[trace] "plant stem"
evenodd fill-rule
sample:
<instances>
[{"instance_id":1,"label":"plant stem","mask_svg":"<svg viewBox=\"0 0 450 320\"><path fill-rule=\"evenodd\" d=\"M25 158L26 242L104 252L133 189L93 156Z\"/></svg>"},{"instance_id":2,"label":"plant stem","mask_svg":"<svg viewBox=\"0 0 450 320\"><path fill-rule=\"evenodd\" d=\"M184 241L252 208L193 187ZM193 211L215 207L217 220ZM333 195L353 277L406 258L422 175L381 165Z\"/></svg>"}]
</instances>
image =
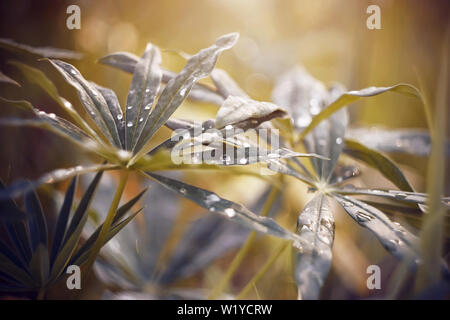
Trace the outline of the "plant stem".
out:
<instances>
[{"instance_id":1,"label":"plant stem","mask_svg":"<svg viewBox=\"0 0 450 320\"><path fill-rule=\"evenodd\" d=\"M96 258L107 237L109 231L111 227L112 223L120 202L120 200L124 191L127 180L128 180L129 172L128 170L122 170L121 173L119 183L116 190L114 197L112 201L106 218L104 222L99 235L93 247L90 255L86 264L86 274L85 279L88 279L92 268Z\"/></svg>"},{"instance_id":2,"label":"plant stem","mask_svg":"<svg viewBox=\"0 0 450 320\"><path fill-rule=\"evenodd\" d=\"M236 298L238 300L244 298L248 292L252 289L261 278L284 251L287 247L290 242L288 241L283 241L276 249L275 251L263 266L254 276L241 291Z\"/></svg>"},{"instance_id":3,"label":"plant stem","mask_svg":"<svg viewBox=\"0 0 450 320\"><path fill-rule=\"evenodd\" d=\"M213 289L208 299L217 299L222 293L230 281L238 267L239 267L247 253L248 253L254 242L257 234L255 231L252 231L244 244L240 249L234 258L229 267L227 271L220 281ZM266 216L269 212L273 205L279 192L277 188L272 187L270 192L263 207L261 212L261 216Z\"/></svg>"}]
</instances>

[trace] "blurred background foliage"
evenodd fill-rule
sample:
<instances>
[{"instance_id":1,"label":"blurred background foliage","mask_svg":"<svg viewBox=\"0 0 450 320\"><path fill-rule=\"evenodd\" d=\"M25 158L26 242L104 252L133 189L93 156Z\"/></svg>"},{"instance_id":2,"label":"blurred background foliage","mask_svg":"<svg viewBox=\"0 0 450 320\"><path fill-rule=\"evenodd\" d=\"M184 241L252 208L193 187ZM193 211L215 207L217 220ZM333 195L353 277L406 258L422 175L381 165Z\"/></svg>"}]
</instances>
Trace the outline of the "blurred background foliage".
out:
<instances>
[{"instance_id":1,"label":"blurred background foliage","mask_svg":"<svg viewBox=\"0 0 450 320\"><path fill-rule=\"evenodd\" d=\"M87 79L115 90L123 106L132 76L95 63L98 58L115 51L129 51L141 56L147 42L156 43L162 50L164 67L177 72L184 66L183 52L191 54L213 42L219 35L236 31L242 36L236 46L219 59L218 67L225 69L253 99L269 101L276 78L296 64L304 65L313 76L327 84L339 81L350 90L371 86L386 86L405 81L421 88L433 102L442 47L450 16L450 2L446 0L371 1L359 0L320 0L312 1L242 0L89 1L18 1L0 1L0 36L30 45L59 47L81 52L85 55L80 61L71 61ZM336 239L333 251L333 265L322 294L325 299L381 296L388 290L393 271L397 264L369 234L363 232L339 209L336 215ZM46 131L24 128L0 128L0 177L7 182L24 177L32 179L53 168L78 164L85 156L75 147ZM426 120L420 101L393 94L387 94L371 99L362 99L360 108L350 108L352 125L383 126L391 128L426 128ZM268 184L259 179L216 172L194 172L184 174L186 182L214 191L228 199L250 205L262 195ZM278 261L248 297L292 299L297 297L287 258ZM26 81L18 70L7 64L8 54L1 50L1 69L23 86L1 85L0 95L9 98L25 98L47 112L58 112L56 104L38 88ZM310 197L304 184L285 177L279 217L282 224L294 226L297 215ZM263 263L274 246L273 238L260 237L233 280L232 288L241 288ZM163 260L176 246L188 224L204 214L200 207L180 198L176 220L164 249ZM236 251L231 251L203 271L179 282L177 286L211 288L226 269ZM427 158L399 155L394 157L418 191L425 191ZM187 102L175 113L175 117L197 120L204 120L215 117L217 106ZM47 63L29 60L25 62L43 69L57 85L60 93L82 111L76 93ZM365 269L371 264L382 264L382 290L367 291ZM75 3L81 7L81 30L67 30L66 25L66 7ZM392 187L371 169L362 167L362 175L355 184L385 187ZM381 7L381 30L366 29L367 8L372 3ZM137 176L127 188L128 196L134 195L140 189ZM2 106L0 116L13 115L21 111ZM161 139L170 135L169 129L162 129L159 133ZM40 192L51 191L49 185ZM135 224L143 223L139 216ZM450 191L447 182L446 195Z\"/></svg>"}]
</instances>

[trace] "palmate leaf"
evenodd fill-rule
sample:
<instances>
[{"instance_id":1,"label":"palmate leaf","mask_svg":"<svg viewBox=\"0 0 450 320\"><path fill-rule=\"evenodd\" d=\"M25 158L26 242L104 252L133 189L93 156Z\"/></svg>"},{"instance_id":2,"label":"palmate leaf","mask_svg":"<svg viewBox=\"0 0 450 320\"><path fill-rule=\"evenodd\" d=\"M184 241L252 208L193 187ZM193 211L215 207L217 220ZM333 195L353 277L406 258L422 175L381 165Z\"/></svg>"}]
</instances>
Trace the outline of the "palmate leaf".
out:
<instances>
[{"instance_id":1,"label":"palmate leaf","mask_svg":"<svg viewBox=\"0 0 450 320\"><path fill-rule=\"evenodd\" d=\"M393 222L381 211L363 202L347 196L337 194L333 194L334 198L338 201L345 210L358 224L372 232L377 238L386 250L398 259L405 259L411 261L411 267L415 268L421 260L418 245L418 238L407 230L395 222Z\"/></svg>"},{"instance_id":2,"label":"palmate leaf","mask_svg":"<svg viewBox=\"0 0 450 320\"><path fill-rule=\"evenodd\" d=\"M23 180L19 180L10 185L6 189L0 190L0 200L8 198L13 198L28 191L32 190L43 184L48 183L53 183L57 182L73 177L77 175L86 173L91 172L95 172L103 170L111 170L117 168L117 166L109 164L99 164L101 165L82 166L78 166L69 168L61 169L57 169L45 174L36 180L32 181Z\"/></svg>"},{"instance_id":3,"label":"palmate leaf","mask_svg":"<svg viewBox=\"0 0 450 320\"><path fill-rule=\"evenodd\" d=\"M329 117L334 113L347 105L360 99L360 98L369 97L381 94L389 91L400 93L411 96L416 97L422 100L422 97L420 93L417 88L408 84L398 84L393 86L387 87L371 87L363 89L356 91L349 91L341 94L335 101L330 104L314 117L309 124L301 133L301 138L305 137L308 133L314 129L320 122Z\"/></svg>"},{"instance_id":4,"label":"palmate leaf","mask_svg":"<svg viewBox=\"0 0 450 320\"><path fill-rule=\"evenodd\" d=\"M182 71L166 85L148 119L147 123L137 144L135 149L139 150L145 145L147 141L170 117L185 99L196 81L209 75L215 65L219 55L223 51L231 48L236 42L238 38L237 32L219 37L214 44L208 48L201 50L190 58ZM146 154L149 150L142 149L139 154Z\"/></svg>"},{"instance_id":5,"label":"palmate leaf","mask_svg":"<svg viewBox=\"0 0 450 320\"><path fill-rule=\"evenodd\" d=\"M76 89L83 106L98 127L111 144L120 147L121 143L116 123L108 106L108 105L103 96L94 85L85 80L79 71L74 66L59 60L49 60L52 65L59 71L66 81Z\"/></svg>"},{"instance_id":6,"label":"palmate leaf","mask_svg":"<svg viewBox=\"0 0 450 320\"><path fill-rule=\"evenodd\" d=\"M159 183L169 189L207 209L211 212L216 213L230 220L240 224L252 230L271 235L284 239L293 240L295 245L307 251L310 244L306 242L297 235L283 228L271 218L258 216L241 205L222 198L212 192L184 183L180 181L161 176L147 171L146 175Z\"/></svg>"},{"instance_id":7,"label":"palmate leaf","mask_svg":"<svg viewBox=\"0 0 450 320\"><path fill-rule=\"evenodd\" d=\"M127 150L134 150L137 142L147 124L151 111L152 107L160 86L162 76L161 67L161 55L159 49L155 46L148 44L142 57L138 62L135 67L128 97L126 110L125 145Z\"/></svg>"},{"instance_id":8,"label":"palmate leaf","mask_svg":"<svg viewBox=\"0 0 450 320\"><path fill-rule=\"evenodd\" d=\"M382 152L393 153L408 154L425 157L431 154L431 139L430 135L427 131L420 129L403 129L391 130L379 128L355 128L348 130L346 137L345 138L355 140L369 148L377 150ZM450 144L447 140L445 144L445 154L450 157Z\"/></svg>"},{"instance_id":9,"label":"palmate leaf","mask_svg":"<svg viewBox=\"0 0 450 320\"><path fill-rule=\"evenodd\" d=\"M133 74L135 70L135 67L139 60L139 57L131 53L125 52L116 52L103 57L99 61L100 63L114 67L126 72ZM219 106L223 103L224 99L222 96L213 89L205 85L199 84L194 84L194 85L189 93L188 97L194 101L205 102L212 103ZM171 80L176 77L176 73L165 69L161 69L162 73L162 82L167 83Z\"/></svg>"},{"instance_id":10,"label":"palmate leaf","mask_svg":"<svg viewBox=\"0 0 450 320\"><path fill-rule=\"evenodd\" d=\"M272 103L255 101L249 98L236 96L228 96L218 111L215 122L216 128L223 128L231 125L235 128L247 130L247 129L256 127L263 122L268 121L274 118L284 116L288 113L284 109Z\"/></svg>"},{"instance_id":11,"label":"palmate leaf","mask_svg":"<svg viewBox=\"0 0 450 320\"><path fill-rule=\"evenodd\" d=\"M69 59L82 59L82 54L80 53L64 49L49 47L35 47L24 44L17 43L13 40L4 38L0 38L0 48L6 49L15 52L36 55L42 57L48 58Z\"/></svg>"},{"instance_id":12,"label":"palmate leaf","mask_svg":"<svg viewBox=\"0 0 450 320\"><path fill-rule=\"evenodd\" d=\"M297 228L297 233L306 241L313 244L312 251L307 253L295 253L295 266L294 275L298 288L298 293L299 299L318 299L323 284L331 266L332 254L332 247L334 239L334 217L331 211L326 195L320 193L315 196L305 207L298 217Z\"/></svg>"},{"instance_id":13,"label":"palmate leaf","mask_svg":"<svg viewBox=\"0 0 450 320\"><path fill-rule=\"evenodd\" d=\"M369 148L353 140L346 139L344 152L352 157L361 161L378 170L385 177L389 180L400 189L406 191L413 192L413 189L402 172L395 163L385 156L377 151Z\"/></svg>"}]
</instances>

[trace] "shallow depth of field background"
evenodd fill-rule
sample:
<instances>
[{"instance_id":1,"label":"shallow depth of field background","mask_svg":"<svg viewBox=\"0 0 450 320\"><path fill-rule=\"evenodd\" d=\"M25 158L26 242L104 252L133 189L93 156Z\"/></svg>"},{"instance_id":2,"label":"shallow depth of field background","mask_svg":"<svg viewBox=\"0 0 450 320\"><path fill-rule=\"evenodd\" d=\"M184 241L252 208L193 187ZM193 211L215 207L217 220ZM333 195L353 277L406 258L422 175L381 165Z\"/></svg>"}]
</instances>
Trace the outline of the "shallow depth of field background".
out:
<instances>
[{"instance_id":1,"label":"shallow depth of field background","mask_svg":"<svg viewBox=\"0 0 450 320\"><path fill-rule=\"evenodd\" d=\"M276 77L296 64L304 65L313 76L328 84L341 81L349 90L372 86L386 86L401 82L421 86L432 102L439 69L443 36L450 20L450 2L446 0L370 1L355 0L285 1L270 0L136 1L20 1L0 2L0 36L31 45L61 47L85 53L81 61L70 61L81 71L85 78L114 89L123 106L132 76L95 63L101 56L116 51L129 51L141 56L147 42L151 42L163 49L163 66L174 71L180 71L186 61L176 51L193 53L210 44L220 35L236 31L242 35L236 47L220 56L218 66L227 70L244 90L255 100L269 100ZM353 298L381 295L386 292L396 263L369 234L365 233L339 209L336 213L336 236L332 269L323 290L322 299ZM50 133L32 129L0 128L0 177L8 181L23 177L35 178L52 168L72 165L88 159L73 146ZM375 98L365 100L350 108L352 125L384 126L394 128L427 127L422 107L418 101L401 95L386 94ZM193 172L185 175L186 181L247 205L255 201L267 186L259 179L222 174ZM249 297L293 299L297 296L287 264L281 259L259 283L258 288ZM295 224L295 217L310 197L304 185L288 178L280 214L282 224ZM234 290L239 290L264 262L273 247L271 239L264 237L259 239L233 281ZM211 288L231 261L234 252L230 252L204 271L180 282L178 286L196 286ZM40 108L49 112L58 112L55 104L38 89L25 82L22 88L1 86L0 96L29 98ZM425 191L426 159L408 156L393 158L399 162L418 191ZM176 246L177 240L188 222L204 214L203 210L186 200L181 200L180 214L167 246L167 254ZM189 119L206 119L214 117L217 108L211 105L185 103L174 116ZM44 61L40 66L56 83L60 92L81 110L75 91ZM371 264L382 265L382 291L369 292L366 287L366 267ZM66 25L66 7L75 3L81 7L81 30L67 30ZM381 30L367 30L366 25L366 7L374 3L381 7ZM363 167L363 174L355 184L377 187L392 187L371 170ZM23 77L10 66L3 64L0 69L22 83ZM13 115L15 110L2 108L0 115ZM133 195L138 187L136 178L128 192ZM166 137L170 131L162 129L159 136ZM447 183L446 194L450 193Z\"/></svg>"}]
</instances>

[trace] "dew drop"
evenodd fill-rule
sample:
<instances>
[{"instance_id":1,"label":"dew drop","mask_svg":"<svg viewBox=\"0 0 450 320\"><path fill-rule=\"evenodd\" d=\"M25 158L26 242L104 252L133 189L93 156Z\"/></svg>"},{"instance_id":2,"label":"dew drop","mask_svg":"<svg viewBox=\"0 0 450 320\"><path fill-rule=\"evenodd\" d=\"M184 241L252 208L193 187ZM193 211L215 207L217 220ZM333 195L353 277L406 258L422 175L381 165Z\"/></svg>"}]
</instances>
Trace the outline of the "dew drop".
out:
<instances>
[{"instance_id":1,"label":"dew drop","mask_svg":"<svg viewBox=\"0 0 450 320\"><path fill-rule=\"evenodd\" d=\"M231 208L228 208L224 210L225 214L229 217L231 218L235 216L236 214L235 210Z\"/></svg>"},{"instance_id":2,"label":"dew drop","mask_svg":"<svg viewBox=\"0 0 450 320\"><path fill-rule=\"evenodd\" d=\"M182 96L184 96L186 92L186 88L182 88L184 89L180 90L179 94Z\"/></svg>"},{"instance_id":3,"label":"dew drop","mask_svg":"<svg viewBox=\"0 0 450 320\"><path fill-rule=\"evenodd\" d=\"M248 160L245 158L241 158L239 161L240 164L247 164Z\"/></svg>"},{"instance_id":4,"label":"dew drop","mask_svg":"<svg viewBox=\"0 0 450 320\"><path fill-rule=\"evenodd\" d=\"M185 194L186 194L186 189L184 188L180 188L179 191L180 193Z\"/></svg>"},{"instance_id":5,"label":"dew drop","mask_svg":"<svg viewBox=\"0 0 450 320\"><path fill-rule=\"evenodd\" d=\"M150 89L148 88L144 91L147 93L151 92L150 91Z\"/></svg>"},{"instance_id":6,"label":"dew drop","mask_svg":"<svg viewBox=\"0 0 450 320\"><path fill-rule=\"evenodd\" d=\"M134 107L132 106L128 106L127 109L130 110Z\"/></svg>"},{"instance_id":7,"label":"dew drop","mask_svg":"<svg viewBox=\"0 0 450 320\"><path fill-rule=\"evenodd\" d=\"M342 141L343 141L341 137L337 137L339 138L336 138L336 144L340 145L341 143L342 145Z\"/></svg>"},{"instance_id":8,"label":"dew drop","mask_svg":"<svg viewBox=\"0 0 450 320\"><path fill-rule=\"evenodd\" d=\"M210 206L209 211L214 212L215 211L215 207L211 207Z\"/></svg>"},{"instance_id":9,"label":"dew drop","mask_svg":"<svg viewBox=\"0 0 450 320\"><path fill-rule=\"evenodd\" d=\"M300 127L304 127L308 126L312 119L310 115L308 114L307 114L297 117L295 121L298 126Z\"/></svg>"},{"instance_id":10,"label":"dew drop","mask_svg":"<svg viewBox=\"0 0 450 320\"><path fill-rule=\"evenodd\" d=\"M56 119L56 115L54 113L51 113L47 115L52 119Z\"/></svg>"},{"instance_id":11,"label":"dew drop","mask_svg":"<svg viewBox=\"0 0 450 320\"><path fill-rule=\"evenodd\" d=\"M144 118L142 116L139 120L139 122L143 122Z\"/></svg>"},{"instance_id":12,"label":"dew drop","mask_svg":"<svg viewBox=\"0 0 450 320\"><path fill-rule=\"evenodd\" d=\"M225 125L225 130L229 130L233 129L233 126L231 125L227 125L226 127Z\"/></svg>"},{"instance_id":13,"label":"dew drop","mask_svg":"<svg viewBox=\"0 0 450 320\"><path fill-rule=\"evenodd\" d=\"M149 104L147 104L144 108L144 110L150 110L151 109L151 105Z\"/></svg>"},{"instance_id":14,"label":"dew drop","mask_svg":"<svg viewBox=\"0 0 450 320\"><path fill-rule=\"evenodd\" d=\"M73 69L72 68L70 72L72 75L76 75L77 74L75 70Z\"/></svg>"},{"instance_id":15,"label":"dew drop","mask_svg":"<svg viewBox=\"0 0 450 320\"><path fill-rule=\"evenodd\" d=\"M401 200L407 198L407 194L403 193L397 193L396 195L395 193L395 198Z\"/></svg>"},{"instance_id":16,"label":"dew drop","mask_svg":"<svg viewBox=\"0 0 450 320\"><path fill-rule=\"evenodd\" d=\"M363 222L361 223L367 222L373 219L374 218L370 215L366 213L359 211L358 211L356 215L356 217L358 221L359 222Z\"/></svg>"},{"instance_id":17,"label":"dew drop","mask_svg":"<svg viewBox=\"0 0 450 320\"><path fill-rule=\"evenodd\" d=\"M133 125L133 123L131 121L127 123L127 127L132 127Z\"/></svg>"},{"instance_id":18,"label":"dew drop","mask_svg":"<svg viewBox=\"0 0 450 320\"><path fill-rule=\"evenodd\" d=\"M122 114L118 114L117 117L118 120L122 120L123 119L123 115Z\"/></svg>"}]
</instances>

